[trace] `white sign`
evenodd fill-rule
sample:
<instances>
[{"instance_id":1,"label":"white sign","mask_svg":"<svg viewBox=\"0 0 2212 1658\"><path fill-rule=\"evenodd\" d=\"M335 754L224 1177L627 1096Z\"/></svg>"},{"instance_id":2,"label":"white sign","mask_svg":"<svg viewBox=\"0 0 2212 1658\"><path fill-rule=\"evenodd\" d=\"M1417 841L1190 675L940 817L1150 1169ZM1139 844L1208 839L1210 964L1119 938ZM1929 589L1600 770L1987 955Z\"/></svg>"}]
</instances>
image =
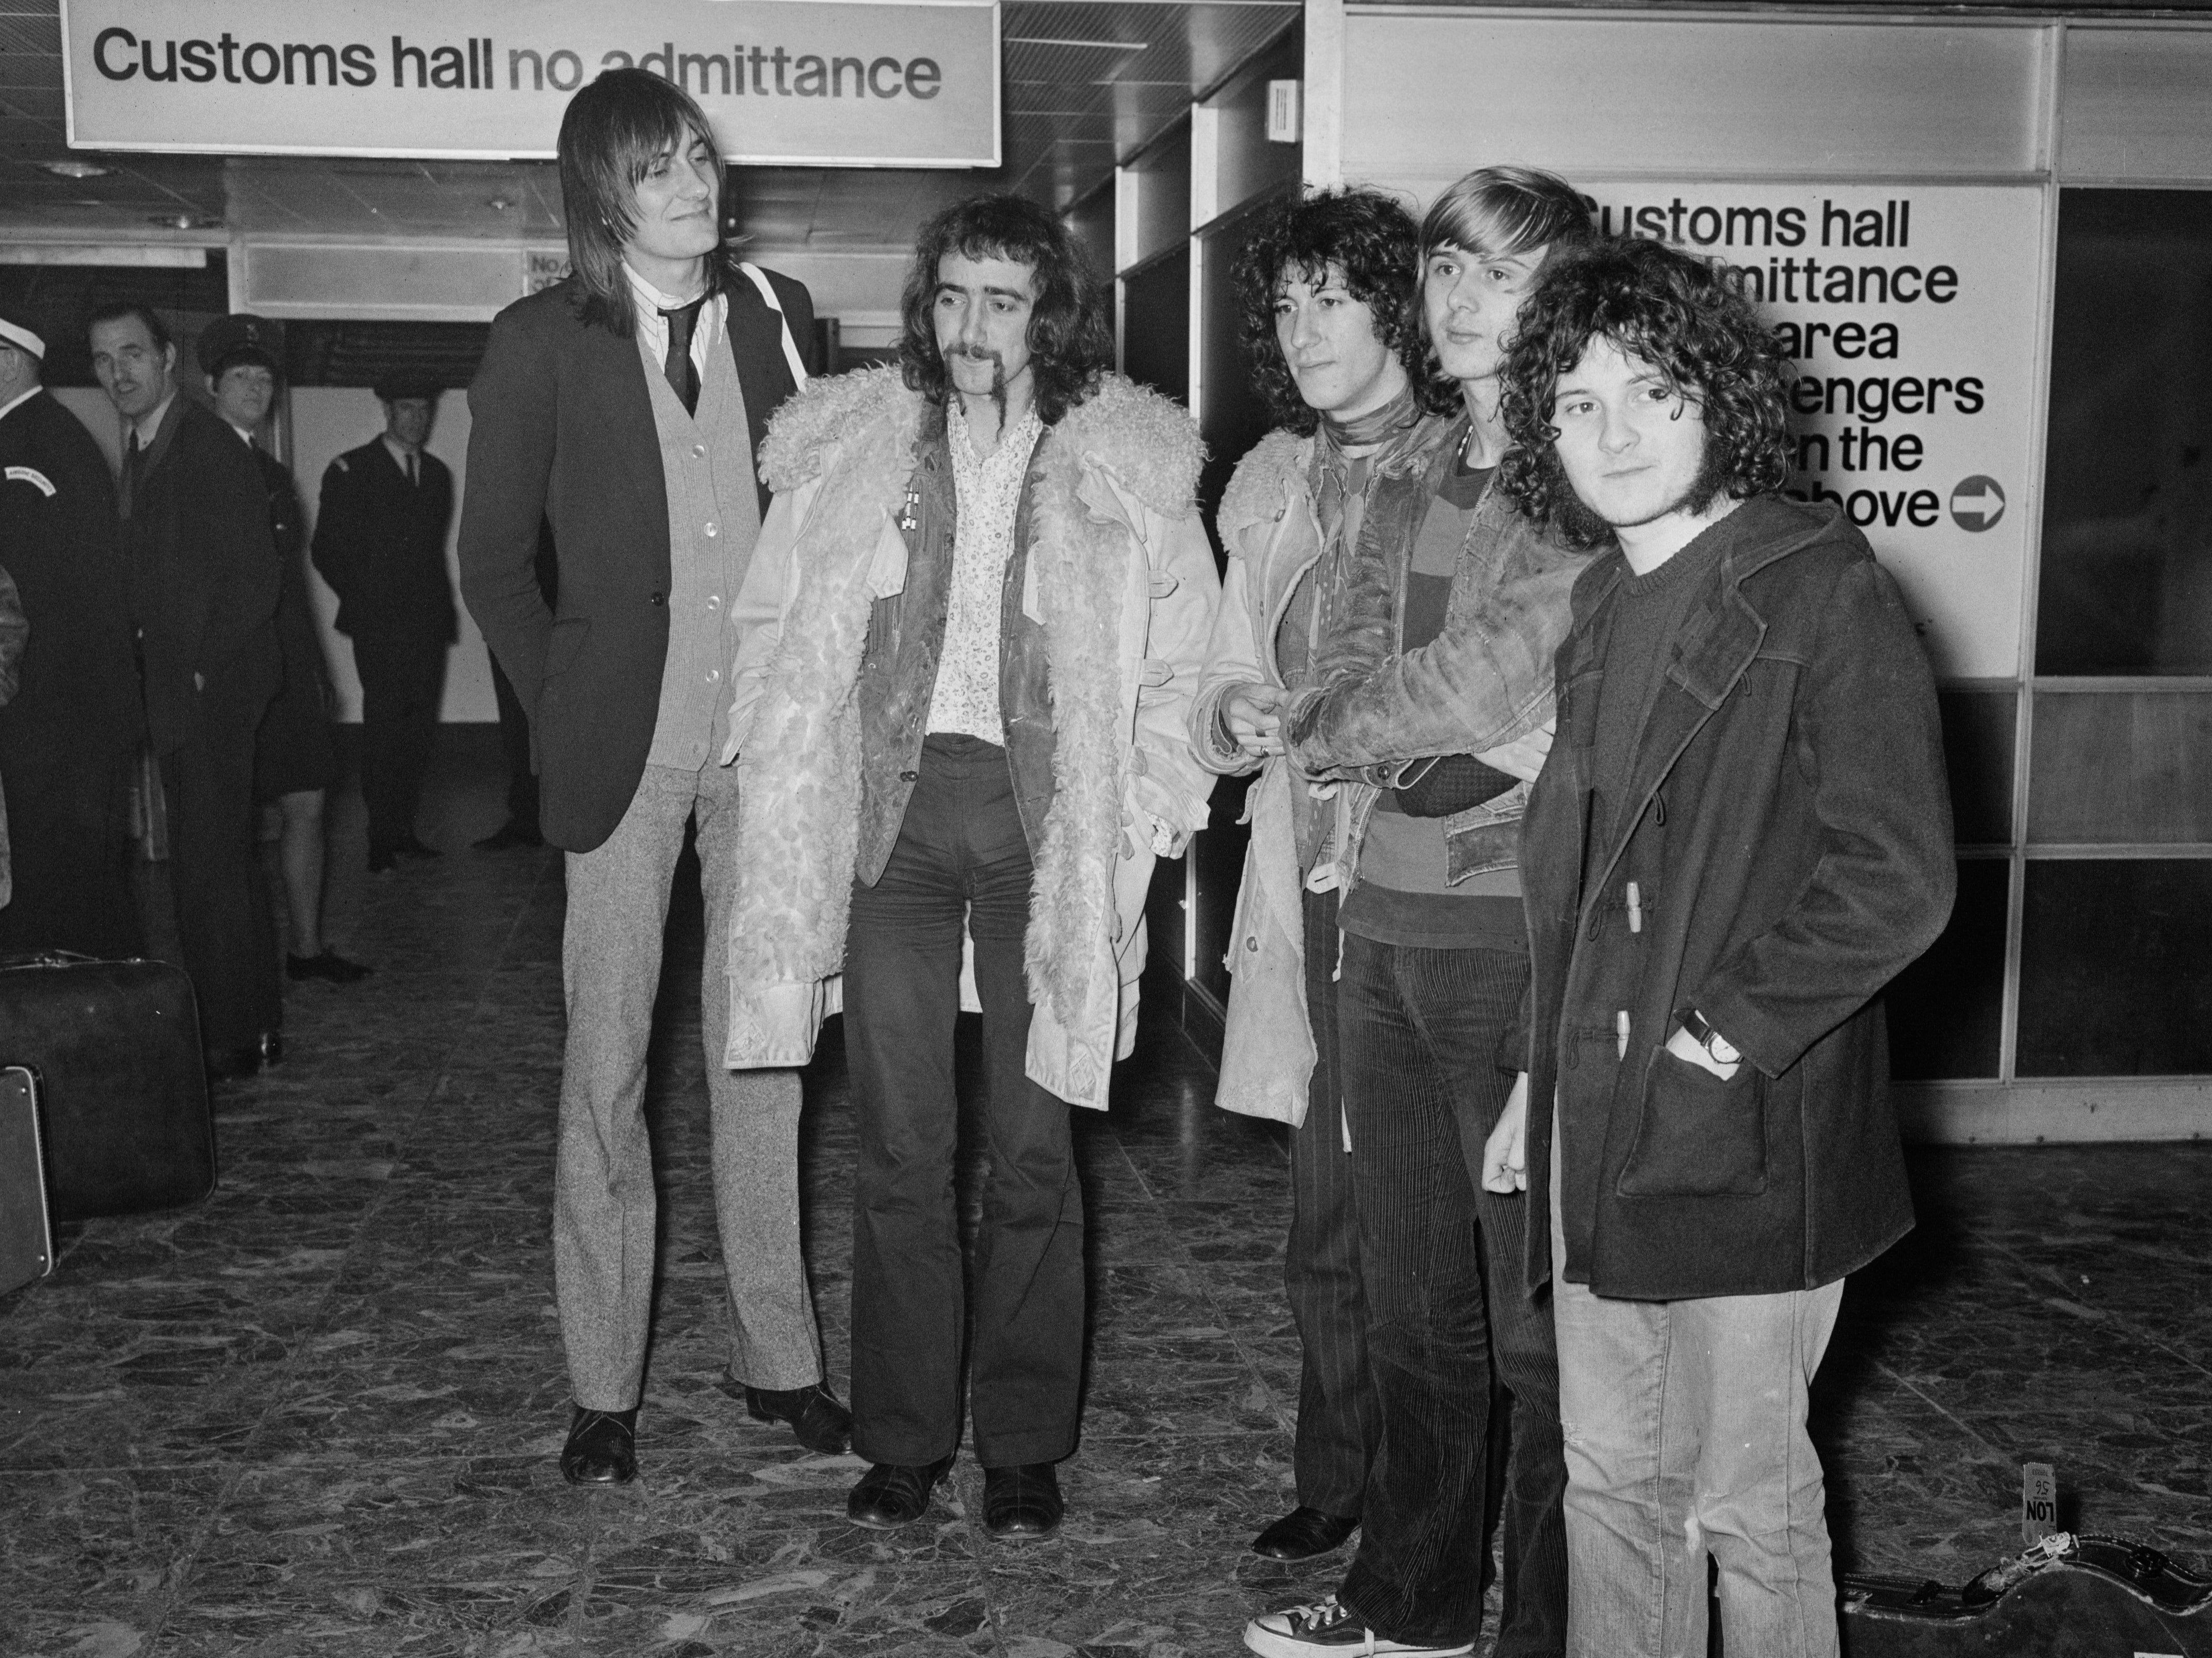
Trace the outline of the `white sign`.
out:
<instances>
[{"instance_id":1,"label":"white sign","mask_svg":"<svg viewBox=\"0 0 2212 1658\"><path fill-rule=\"evenodd\" d=\"M2040 345L2044 193L2035 186L1620 185L1595 189L1601 228L1655 238L1723 262L1743 292L1763 305L1798 367L1791 394L1797 469L1789 493L1842 505L1898 580L1939 675L2010 678L2018 671L2021 610L2033 531L2034 369Z\"/></svg>"},{"instance_id":2,"label":"white sign","mask_svg":"<svg viewBox=\"0 0 2212 1658\"><path fill-rule=\"evenodd\" d=\"M2057 1485L2053 1466L2030 1463L2023 1465L2021 1533L2023 1543L2031 1547L2059 1529L2057 1521Z\"/></svg>"},{"instance_id":3,"label":"white sign","mask_svg":"<svg viewBox=\"0 0 2212 1658\"><path fill-rule=\"evenodd\" d=\"M771 165L994 167L1000 163L1000 20L996 0L932 0L901 4L859 0L441 0L434 7L415 0L62 0L68 141L79 149L499 159L552 157L568 98L606 68L639 67L684 85L705 107L729 161Z\"/></svg>"}]
</instances>

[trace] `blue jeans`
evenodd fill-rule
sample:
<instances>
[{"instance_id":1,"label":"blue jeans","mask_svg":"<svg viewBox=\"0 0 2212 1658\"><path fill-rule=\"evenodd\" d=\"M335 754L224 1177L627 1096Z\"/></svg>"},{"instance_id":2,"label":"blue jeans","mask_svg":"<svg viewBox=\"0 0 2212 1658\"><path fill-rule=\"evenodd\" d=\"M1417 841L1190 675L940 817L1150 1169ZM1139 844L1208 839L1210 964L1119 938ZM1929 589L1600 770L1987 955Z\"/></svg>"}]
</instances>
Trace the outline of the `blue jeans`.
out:
<instances>
[{"instance_id":1,"label":"blue jeans","mask_svg":"<svg viewBox=\"0 0 2212 1658\"><path fill-rule=\"evenodd\" d=\"M1703 1658L1707 1650L1707 1555L1717 1564L1721 1623L1728 1652L1762 1658L1833 1658L1838 1650L1838 1619L1820 1465L1806 1429L1808 1388L1834 1326L1844 1284L1783 1294L1637 1303L1599 1297L1585 1284L1558 1280L1553 1292L1568 1484L1565 1503L1571 1658ZM1554 1195L1553 1260L1564 1261Z\"/></svg>"}]
</instances>

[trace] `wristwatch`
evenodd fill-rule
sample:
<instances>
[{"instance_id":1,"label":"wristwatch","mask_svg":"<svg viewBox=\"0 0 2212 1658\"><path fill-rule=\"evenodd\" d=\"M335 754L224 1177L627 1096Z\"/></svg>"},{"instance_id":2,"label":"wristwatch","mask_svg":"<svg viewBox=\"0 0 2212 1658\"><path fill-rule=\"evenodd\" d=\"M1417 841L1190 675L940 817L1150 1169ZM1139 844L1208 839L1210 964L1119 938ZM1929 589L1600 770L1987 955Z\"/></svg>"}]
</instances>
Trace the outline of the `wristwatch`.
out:
<instances>
[{"instance_id":1,"label":"wristwatch","mask_svg":"<svg viewBox=\"0 0 2212 1658\"><path fill-rule=\"evenodd\" d=\"M1716 1029L1694 1007L1685 1007L1678 1011L1677 1019L1683 1029L1702 1047L1716 1064L1726 1066L1737 1063L1741 1059L1741 1052Z\"/></svg>"}]
</instances>

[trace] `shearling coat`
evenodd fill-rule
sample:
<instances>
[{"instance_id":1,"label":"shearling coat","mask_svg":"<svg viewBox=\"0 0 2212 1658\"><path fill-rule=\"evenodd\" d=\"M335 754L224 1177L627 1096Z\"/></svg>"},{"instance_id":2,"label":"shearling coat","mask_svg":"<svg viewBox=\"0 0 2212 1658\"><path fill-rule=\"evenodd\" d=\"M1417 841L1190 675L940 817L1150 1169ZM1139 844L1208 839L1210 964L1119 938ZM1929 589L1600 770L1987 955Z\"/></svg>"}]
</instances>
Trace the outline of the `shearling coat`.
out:
<instances>
[{"instance_id":1,"label":"shearling coat","mask_svg":"<svg viewBox=\"0 0 2212 1658\"><path fill-rule=\"evenodd\" d=\"M1026 1071L1035 1082L1068 1102L1103 1108L1112 1064L1133 1042L1137 980L1145 959L1144 904L1156 856L1177 856L1206 817L1210 780L1184 744L1185 721L1218 598L1218 579L1194 500L1201 448L1187 415L1164 398L1113 375L1045 434L1031 466L1028 507L1034 528L1021 610L1044 629L1054 725L1054 789L1038 845L1025 956L1032 1014ZM726 1062L735 1068L789 1066L810 1059L842 961L858 846L861 757L856 685L875 603L903 591L908 547L897 523L916 467L927 405L888 368L816 382L779 413L762 455L763 476L776 493L732 621L747 631L735 671L730 755L741 766L739 880L727 943L732 1013Z\"/></svg>"}]
</instances>

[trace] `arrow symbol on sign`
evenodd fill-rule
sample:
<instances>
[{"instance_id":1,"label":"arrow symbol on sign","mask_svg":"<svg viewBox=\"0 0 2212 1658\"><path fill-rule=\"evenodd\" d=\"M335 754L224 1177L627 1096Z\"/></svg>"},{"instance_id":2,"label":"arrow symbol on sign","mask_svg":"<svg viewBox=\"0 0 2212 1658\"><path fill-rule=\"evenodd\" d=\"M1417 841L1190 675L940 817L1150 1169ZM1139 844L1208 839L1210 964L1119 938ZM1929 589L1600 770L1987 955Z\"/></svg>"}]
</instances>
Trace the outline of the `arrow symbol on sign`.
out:
<instances>
[{"instance_id":1,"label":"arrow symbol on sign","mask_svg":"<svg viewBox=\"0 0 2212 1658\"><path fill-rule=\"evenodd\" d=\"M1952 514L1960 527L1972 533L1985 531L1999 521L2004 513L2006 502L2003 490L1995 479L1977 474L1962 480L1953 490L1949 503Z\"/></svg>"}]
</instances>

